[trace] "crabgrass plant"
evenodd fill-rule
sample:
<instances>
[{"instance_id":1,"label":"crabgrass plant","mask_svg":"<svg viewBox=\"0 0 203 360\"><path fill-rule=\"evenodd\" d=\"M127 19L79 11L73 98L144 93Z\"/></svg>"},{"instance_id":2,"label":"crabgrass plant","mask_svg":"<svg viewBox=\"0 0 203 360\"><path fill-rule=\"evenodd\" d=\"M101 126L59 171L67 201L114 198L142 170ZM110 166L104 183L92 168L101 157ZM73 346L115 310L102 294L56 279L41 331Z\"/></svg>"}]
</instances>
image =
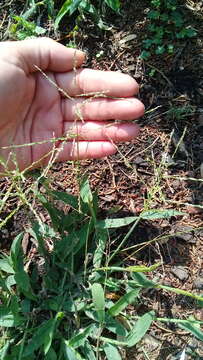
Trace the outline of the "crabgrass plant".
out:
<instances>
[{"instance_id":1,"label":"crabgrass plant","mask_svg":"<svg viewBox=\"0 0 203 360\"><path fill-rule=\"evenodd\" d=\"M31 227L26 231L32 238L38 250L38 258L32 261L23 255L22 242L26 233L18 234L12 244L9 254L2 253L0 260L0 285L1 289L0 322L1 331L0 354L0 359L103 359L121 359L121 348L132 347L139 343L149 329L153 322L173 322L178 326L192 332L198 339L203 340L203 334L200 327L203 323L192 318L188 319L175 319L157 318L155 312L149 309L143 316L130 316L127 309L129 304L136 306L142 302L142 291L148 289L157 289L192 297L202 306L203 302L202 297L180 289L170 287L149 279L146 274L153 271L161 264L155 264L150 267L144 266L130 266L126 267L118 265L118 261L114 260L117 253L111 242L116 241L115 229L124 226L131 224L131 229L126 233L124 244L132 230L141 219L153 220L159 218L182 215L175 211L145 211L138 217L132 217L100 220L97 215L98 201L96 193L92 193L87 178L83 178L80 182L80 193L78 197L72 195L66 192L60 192L50 189L45 180L40 178L47 192L41 194L37 189L35 195L50 215L51 225L45 224L38 220L34 221ZM59 200L73 208L69 216L54 206L54 200Z\"/></svg>"},{"instance_id":2,"label":"crabgrass plant","mask_svg":"<svg viewBox=\"0 0 203 360\"><path fill-rule=\"evenodd\" d=\"M193 298L199 305L203 307L203 298L198 295L164 285L153 278L153 272L160 264L149 266L124 266L119 258L119 254L125 246L130 235L140 221L144 219L149 221L184 215L181 212L169 209L163 210L150 209L147 205L139 216L100 219L98 213L98 197L96 192L92 192L86 176L79 180L79 195L75 196L67 192L58 192L49 186L47 172L57 156L58 149L53 146L48 166L40 173L33 173L33 183L27 188L23 187L26 177L25 172L16 171L6 172L11 181L7 193L1 195L0 209L1 213L9 197L19 197L17 208L1 221L2 228L20 207L28 208L34 216L30 227L16 236L8 252L2 252L0 258L0 360L22 359L71 360L121 359L123 350L138 345L154 322L173 323L190 332L199 340L203 340L203 333L201 329L203 322L194 318L182 319L159 318L150 307L145 313L139 316L136 312L137 306L142 303L142 292L150 290L172 292ZM33 195L49 214L50 224L44 223L32 204ZM22 246L27 235L32 241L35 255L27 258ZM58 200L72 209L68 214L55 206ZM118 239L116 229L128 226L123 239ZM131 315L128 310L130 303L135 311ZM42 185L44 190L40 191Z\"/></svg>"}]
</instances>

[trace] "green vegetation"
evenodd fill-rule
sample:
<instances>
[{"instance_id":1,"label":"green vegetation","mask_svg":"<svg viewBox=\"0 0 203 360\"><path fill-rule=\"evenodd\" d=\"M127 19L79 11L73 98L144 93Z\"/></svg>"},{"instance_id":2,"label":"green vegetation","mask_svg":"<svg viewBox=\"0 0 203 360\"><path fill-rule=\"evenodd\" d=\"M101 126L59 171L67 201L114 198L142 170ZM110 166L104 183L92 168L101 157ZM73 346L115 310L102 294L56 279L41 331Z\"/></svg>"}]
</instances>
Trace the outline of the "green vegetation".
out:
<instances>
[{"instance_id":1,"label":"green vegetation","mask_svg":"<svg viewBox=\"0 0 203 360\"><path fill-rule=\"evenodd\" d=\"M156 209L152 206L155 198L164 199L161 182L166 174L167 166L164 155L158 167L154 165L154 180L144 202L144 210L137 216L104 219L100 217L97 193L92 191L86 176L79 181L79 196L74 196L67 192L54 191L50 185L46 175L51 164L41 172L32 172L32 184L25 190L26 175L17 171L8 173L12 183L6 193L1 193L0 202L1 215L8 198L19 198L18 207L0 221L0 228L3 228L13 215L22 207L32 212L34 219L30 228L16 236L8 252L2 252L0 258L0 360L26 360L30 359L61 360L95 360L99 359L116 360L122 359L121 350L130 348L141 343L147 332L153 324L169 323L195 336L198 340L203 341L203 333L201 329L203 322L192 316L183 319L158 317L153 309L149 307L142 314L135 311L129 311L130 306L136 309L144 303L144 294L149 290L168 295L174 293L193 300L200 310L203 306L203 298L199 295L177 288L164 285L160 279L155 278L153 271L164 264L156 263L150 266L131 266L120 256L135 228L143 221L151 221L186 216L182 211L170 209ZM21 40L33 36L47 35L47 28L38 25L33 19L43 8L51 22L53 29L57 31L65 17L74 14L77 24L84 15L91 16L101 29L109 29L103 15L105 6L119 13L122 4L117 0L94 1L82 0L66 0L58 10L53 0L36 1L30 0L28 6L22 14L13 16L13 22L9 28L10 37ZM147 37L144 42L143 59L153 54L161 55L167 53L172 54L177 40L193 37L197 33L186 23L176 0L151 0L151 9L147 16L150 21ZM194 113L193 107L172 106L166 113L167 118L181 120ZM35 245L37 252L33 258L27 258L23 245L27 233ZM33 197L48 212L50 219L49 225L42 222L33 204ZM57 208L58 201L71 209L68 214ZM130 250L146 248L150 242L133 245ZM166 234L159 238L150 241L154 243L172 236ZM117 229L125 228L125 236L118 235Z\"/></svg>"},{"instance_id":2,"label":"green vegetation","mask_svg":"<svg viewBox=\"0 0 203 360\"><path fill-rule=\"evenodd\" d=\"M148 30L146 38L143 42L144 49L141 56L145 59L149 58L152 54L161 55L165 53L173 54L177 41L177 40L191 38L197 35L197 33L193 27L187 24L182 10L178 0L151 0L150 5L150 10L147 15L149 21Z\"/></svg>"},{"instance_id":3,"label":"green vegetation","mask_svg":"<svg viewBox=\"0 0 203 360\"><path fill-rule=\"evenodd\" d=\"M0 351L1 358L6 360L15 359L98 359L105 355L107 359L122 359L119 351L120 347L131 347L139 343L153 322L172 322L194 334L198 339L203 340L203 334L198 326L203 323L192 318L186 320L157 318L154 311L149 311L141 316L132 316L128 314L127 308L129 304L137 305L142 302L142 290L147 289L170 291L194 298L202 307L203 301L201 297L179 289L171 288L148 278L144 275L156 269L160 264L149 267L143 266L134 266L126 267L117 265L118 259L113 261L117 250L109 244L116 242L115 228L132 224L130 229L125 237L126 242L132 229L142 218L150 220L172 216L182 216L179 212L167 210L151 210L141 213L140 218L136 217L99 221L97 213L98 205L97 194L91 192L88 181L85 177L80 184L80 196L76 197L67 193L50 190L45 179L42 182L47 192L42 194L36 190L35 195L48 212L52 222L50 226L37 222L27 231L37 244L40 258L32 263L26 260L23 254L22 243L24 234L20 233L12 243L10 254L0 256L0 283L1 287L0 304L1 346ZM56 199L72 207L72 212L68 216L54 206ZM116 275L125 273L125 278ZM47 247L51 243L51 249Z\"/></svg>"},{"instance_id":4,"label":"green vegetation","mask_svg":"<svg viewBox=\"0 0 203 360\"><path fill-rule=\"evenodd\" d=\"M80 23L81 18L87 15L96 23L97 23L98 27L104 30L108 30L109 27L106 25L102 18L108 8L117 13L119 12L120 6L120 0L107 0L103 1L99 0L96 1L96 6L89 0L67 0L63 3L62 7L58 10L55 9L54 2L53 0L46 0L38 2L35 2L35 0L28 0L28 9L19 16L13 16L14 21L10 26L9 30L10 36L15 39L22 40L26 38L35 37L41 35L45 35L47 31L46 29L39 26L34 22L29 20L39 13L41 9L45 12L47 17L52 21L52 25L53 29L57 30L60 23L64 16L69 17L74 15L76 24ZM78 31L78 26L76 26L74 31Z\"/></svg>"},{"instance_id":5,"label":"green vegetation","mask_svg":"<svg viewBox=\"0 0 203 360\"><path fill-rule=\"evenodd\" d=\"M57 14L55 20L55 27L59 27L58 26L62 18L67 14L70 16L78 10L81 15L86 14L90 15L100 28L104 30L108 28L103 22L101 16L104 10L105 6L107 6L113 10L113 11L118 12L120 8L120 1L118 0L105 0L103 1L97 0L97 4L96 8L90 0L66 0Z\"/></svg>"}]
</instances>

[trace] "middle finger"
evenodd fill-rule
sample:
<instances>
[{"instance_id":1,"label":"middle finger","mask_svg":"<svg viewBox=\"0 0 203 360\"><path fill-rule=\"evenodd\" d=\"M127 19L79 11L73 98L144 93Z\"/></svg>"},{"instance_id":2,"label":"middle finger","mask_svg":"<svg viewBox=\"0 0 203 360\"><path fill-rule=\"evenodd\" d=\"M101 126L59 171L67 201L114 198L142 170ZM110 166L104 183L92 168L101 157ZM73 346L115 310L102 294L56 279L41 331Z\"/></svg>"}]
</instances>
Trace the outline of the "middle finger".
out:
<instances>
[{"instance_id":1,"label":"middle finger","mask_svg":"<svg viewBox=\"0 0 203 360\"><path fill-rule=\"evenodd\" d=\"M98 120L98 121L115 119L122 120L131 120L136 119L140 117L144 114L144 106L141 101L135 98L120 99L118 100L100 98L90 99L83 98L79 98L74 100L66 99L62 99L62 107L63 117L65 121L84 120Z\"/></svg>"}]
</instances>

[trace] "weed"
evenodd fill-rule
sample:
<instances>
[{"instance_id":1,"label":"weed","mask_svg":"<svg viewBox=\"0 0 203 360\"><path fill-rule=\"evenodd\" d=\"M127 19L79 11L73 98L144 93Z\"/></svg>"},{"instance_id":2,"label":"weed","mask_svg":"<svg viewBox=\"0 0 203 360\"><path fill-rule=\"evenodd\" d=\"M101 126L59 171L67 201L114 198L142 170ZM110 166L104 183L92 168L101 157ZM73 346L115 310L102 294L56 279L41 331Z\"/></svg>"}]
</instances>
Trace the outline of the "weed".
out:
<instances>
[{"instance_id":1,"label":"weed","mask_svg":"<svg viewBox=\"0 0 203 360\"><path fill-rule=\"evenodd\" d=\"M76 24L73 31L76 32L79 30L77 25L80 21L85 15L89 15L92 19L100 28L104 30L108 30L109 28L102 19L103 15L106 11L106 7L112 9L113 11L118 13L120 8L120 0L105 0L104 2L97 0L95 5L89 0L66 0L63 4L59 11L54 9L54 2L51 0L46 0L38 2L35 2L35 0L28 0L28 9L19 16L13 16L13 21L9 27L9 31L10 37L14 39L21 40L32 37L35 37L46 34L47 30L42 27L37 25L36 22L30 21L30 19L36 18L36 14L41 7L52 22L52 27L56 30L64 16L71 16L77 14L75 22Z\"/></svg>"},{"instance_id":2,"label":"weed","mask_svg":"<svg viewBox=\"0 0 203 360\"><path fill-rule=\"evenodd\" d=\"M185 320L157 318L154 312L150 310L140 317L132 317L128 315L127 308L129 304L138 304L141 300L142 290L152 288L165 290L192 297L202 305L202 298L183 290L168 287L147 278L143 273L152 271L160 265L158 263L150 267L139 266L120 267L109 263L118 252L110 244L109 239L113 240L114 236L112 229L131 224L137 224L142 219L152 220L172 216L181 216L181 213L168 210L159 211L153 210L143 212L139 217L99 220L97 215L98 201L96 193L92 193L87 178L83 178L80 182L80 196L76 197L65 192L58 192L50 189L45 180L41 179L46 192L42 194L36 190L35 194L37 198L48 212L52 223L48 225L43 224L40 220L33 223L32 227L26 231L35 239L38 246L38 250L43 262L43 271L38 263L24 259L22 247L23 233L19 234L13 241L9 255L2 255L0 261L0 284L1 288L0 323L2 335L0 352L2 360L38 358L51 359L100 359L105 355L107 359L121 359L120 348L135 346L143 337L151 325L153 321L174 322L179 326L191 332L199 339L203 340L203 334L198 326L203 322L192 319ZM55 207L56 200L60 200L72 208L71 215L66 215ZM48 251L48 238L52 243L52 249Z\"/></svg>"},{"instance_id":3,"label":"weed","mask_svg":"<svg viewBox=\"0 0 203 360\"><path fill-rule=\"evenodd\" d=\"M166 286L153 278L153 272L160 264L149 266L125 266L119 256L133 231L142 220L149 221L186 215L182 212L170 209L153 209L155 197L162 199L161 179L168 176L165 156L157 167L152 151L152 161L154 168L154 181L149 189L144 209L139 216L99 219L97 194L92 192L87 178L79 179L79 195L76 197L67 192L54 191L49 184L47 173L57 154L54 145L57 140L64 141L68 138L52 139L53 148L48 166L41 172L32 173L33 184L26 191L23 186L26 178L25 172L14 171L6 173L11 180L11 184L6 194L1 194L0 212L2 212L8 199L19 198L17 208L1 221L0 227L4 226L11 217L20 207L29 208L36 218L30 227L15 238L8 253L2 252L0 259L0 360L39 359L52 360L81 359L85 360L108 359L121 359L121 349L135 346L141 341L154 322L159 323L171 323L191 333L199 340L203 340L203 333L201 329L203 322L191 317L184 319L159 318L150 306L140 317L135 311L143 302L142 294L149 290L171 292L192 298L201 308L203 304L202 297L184 290ZM38 35L35 24L28 20L40 4L30 0L30 8L23 20L15 17L16 25L12 33L19 38ZM50 224L44 224L32 204L33 196L49 214ZM32 250L38 254L33 258L24 254L22 246L25 234L32 238ZM168 234L144 243L133 245L130 249L144 247L174 235ZM69 1L69 5L77 6L71 10L82 12L85 1ZM178 108L178 118L181 119L191 114L192 109ZM127 226L128 230L118 244L116 229ZM47 0L42 3L49 6L49 16L53 18L55 14L52 1ZM72 209L68 214L56 207L58 201ZM177 109L168 111L167 115L173 119L177 113ZM106 0L106 4L116 10L113 6L120 2ZM58 24L66 13L70 14L70 8L67 7ZM133 306L133 314L128 313L129 305ZM126 166L130 166L126 158L121 154ZM106 96L103 94L92 94L92 99L96 96ZM151 143L144 151L149 150L155 143ZM63 89L57 90L67 96ZM93 5L89 2L89 13ZM29 146L37 144L25 144L21 146ZM43 193L38 189L43 185Z\"/></svg>"},{"instance_id":4,"label":"weed","mask_svg":"<svg viewBox=\"0 0 203 360\"><path fill-rule=\"evenodd\" d=\"M153 54L160 55L165 54L163 53L173 54L176 46L177 40L182 39L186 39L191 38L197 35L195 29L187 25L184 15L179 4L178 0L150 0L150 10L147 15L149 22L147 34L147 38L143 41L143 45L144 49L141 55L142 58L147 59Z\"/></svg>"},{"instance_id":5,"label":"weed","mask_svg":"<svg viewBox=\"0 0 203 360\"><path fill-rule=\"evenodd\" d=\"M28 21L26 20L21 16L13 16L14 23L11 24L9 28L10 37L19 40L23 40L27 38L31 38L36 37L40 35L45 35L46 33L46 29L42 28L43 27L38 26L33 22Z\"/></svg>"},{"instance_id":6,"label":"weed","mask_svg":"<svg viewBox=\"0 0 203 360\"><path fill-rule=\"evenodd\" d=\"M70 16L77 11L80 13L80 16L87 14L91 16L101 29L107 30L108 26L103 22L102 18L102 14L105 10L105 6L107 6L113 10L113 11L118 12L120 8L120 1L118 0L104 0L103 2L99 0L96 1L97 6L93 5L92 1L88 0L66 0L64 3L56 16L55 21L55 27L57 28L60 22L65 15L69 15Z\"/></svg>"}]
</instances>

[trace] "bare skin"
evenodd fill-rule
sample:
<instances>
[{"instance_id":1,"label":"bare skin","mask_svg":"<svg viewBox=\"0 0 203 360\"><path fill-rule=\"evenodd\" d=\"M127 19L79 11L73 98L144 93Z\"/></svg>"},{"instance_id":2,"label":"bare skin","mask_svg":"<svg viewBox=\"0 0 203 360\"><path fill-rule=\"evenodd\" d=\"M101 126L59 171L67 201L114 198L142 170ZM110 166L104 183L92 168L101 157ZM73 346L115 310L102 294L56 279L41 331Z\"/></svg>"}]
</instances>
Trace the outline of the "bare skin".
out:
<instances>
[{"instance_id":1,"label":"bare skin","mask_svg":"<svg viewBox=\"0 0 203 360\"><path fill-rule=\"evenodd\" d=\"M7 168L12 169L16 166L10 153L15 153L16 161L20 170L26 169L35 163L34 167L46 164L49 160L49 156L45 156L53 149L53 142L47 141L54 138L68 137L66 142L59 141L54 145L62 151L58 152L57 161L93 158L100 158L117 152L114 144L123 141L129 141L139 134L139 129L137 125L129 122L142 116L144 112L144 106L140 101L133 97L139 90L136 81L129 76L115 72L105 72L88 69L73 70L76 64L78 69L83 63L85 56L83 52L65 47L48 38L15 42L0 43L0 157L6 161ZM93 92L103 92L110 98L98 97L87 102L87 94ZM37 68L43 71L57 86L63 89L72 99L65 97ZM10 147L17 145L27 144L37 142L44 143L23 147ZM124 122L115 123L112 119L118 119ZM78 96L85 93L85 97ZM77 141L74 139L77 133Z\"/></svg>"}]
</instances>

